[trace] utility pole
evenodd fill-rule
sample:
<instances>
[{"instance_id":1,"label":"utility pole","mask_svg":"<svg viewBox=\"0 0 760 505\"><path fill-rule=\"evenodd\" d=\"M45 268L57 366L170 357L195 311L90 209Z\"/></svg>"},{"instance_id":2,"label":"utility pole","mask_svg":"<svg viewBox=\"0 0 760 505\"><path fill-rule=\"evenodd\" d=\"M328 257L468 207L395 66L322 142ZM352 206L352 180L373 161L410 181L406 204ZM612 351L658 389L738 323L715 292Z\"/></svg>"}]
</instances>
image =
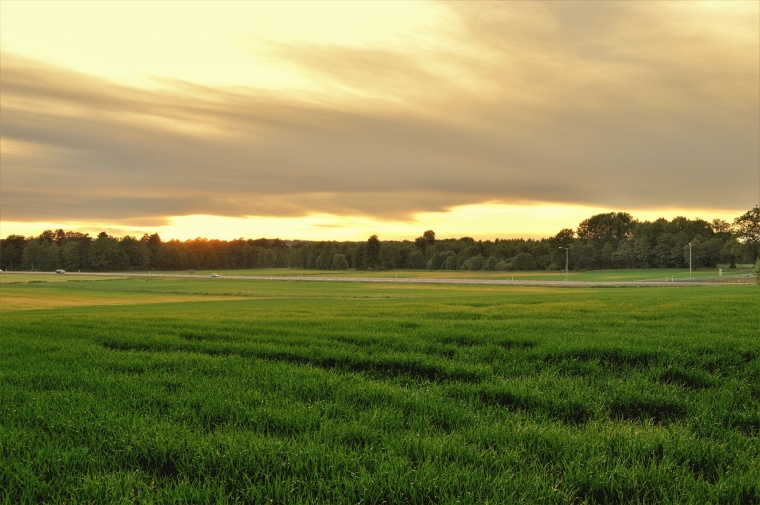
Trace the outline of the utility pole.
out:
<instances>
[{"instance_id":1,"label":"utility pole","mask_svg":"<svg viewBox=\"0 0 760 505\"><path fill-rule=\"evenodd\" d=\"M692 246L691 242L687 245L689 245L689 265L690 271L689 269L690 276L690 280L692 277Z\"/></svg>"}]
</instances>

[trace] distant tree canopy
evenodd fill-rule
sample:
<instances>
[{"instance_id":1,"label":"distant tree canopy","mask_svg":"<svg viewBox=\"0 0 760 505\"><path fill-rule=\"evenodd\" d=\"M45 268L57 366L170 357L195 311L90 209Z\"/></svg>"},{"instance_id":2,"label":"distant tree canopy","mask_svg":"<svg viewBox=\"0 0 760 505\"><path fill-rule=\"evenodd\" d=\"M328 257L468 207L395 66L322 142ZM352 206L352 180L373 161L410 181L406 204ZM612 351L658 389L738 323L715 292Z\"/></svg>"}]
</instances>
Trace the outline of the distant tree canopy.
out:
<instances>
[{"instance_id":1,"label":"distant tree canopy","mask_svg":"<svg viewBox=\"0 0 760 505\"><path fill-rule=\"evenodd\" d=\"M157 234L116 238L102 232L95 238L83 233L45 230L37 237L10 235L0 241L0 268L8 270L50 271L60 268L70 271L97 271L230 269L283 267L328 270L358 269L362 270L409 269L492 271L539 270L561 270L565 268L565 248L569 248L569 267L574 270L628 268L688 268L690 243L693 268L715 267L718 263L731 265L755 263L760 255L760 206L734 219L733 224L717 219L710 221L677 217L671 220L639 221L625 211L598 214L582 221L575 230L563 229L552 237L538 240L518 239L475 240L470 237L439 239L433 230L427 230L413 241L382 241L374 234L366 241L285 241L278 239L238 239L227 241L199 238L183 241L173 240L165 241Z\"/></svg>"},{"instance_id":2,"label":"distant tree canopy","mask_svg":"<svg viewBox=\"0 0 760 505\"><path fill-rule=\"evenodd\" d=\"M760 204L741 216L737 217L734 221L734 230L737 239L748 248L754 251L755 258L760 257Z\"/></svg>"},{"instance_id":3,"label":"distant tree canopy","mask_svg":"<svg viewBox=\"0 0 760 505\"><path fill-rule=\"evenodd\" d=\"M578 227L577 232L578 238L585 240L592 240L600 242L608 242L612 240L621 240L630 237L633 225L635 221L631 215L623 212L619 213L612 212L610 213L596 215L581 222Z\"/></svg>"}]
</instances>

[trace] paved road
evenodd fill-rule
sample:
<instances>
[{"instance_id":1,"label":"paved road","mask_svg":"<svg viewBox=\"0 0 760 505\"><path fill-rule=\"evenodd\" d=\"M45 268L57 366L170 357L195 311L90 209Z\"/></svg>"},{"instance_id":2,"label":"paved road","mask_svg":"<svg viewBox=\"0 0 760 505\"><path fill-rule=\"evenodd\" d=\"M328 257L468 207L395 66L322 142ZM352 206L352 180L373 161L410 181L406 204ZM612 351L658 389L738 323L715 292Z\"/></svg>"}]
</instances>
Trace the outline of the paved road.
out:
<instances>
[{"instance_id":1,"label":"paved road","mask_svg":"<svg viewBox=\"0 0 760 505\"><path fill-rule=\"evenodd\" d=\"M404 277L376 277L301 275L296 276L280 275L269 276L263 275L223 275L213 280L221 281L226 279L249 280L269 280L303 282L340 282L426 284L452 284L550 287L673 287L706 286L749 285L754 284L754 277L739 277L711 278L707 280L697 278L692 280L686 279L639 281L579 281L484 279ZM182 274L111 272L96 273L92 272L83 273L75 272L66 272L65 276L86 276L137 277L192 278L192 279L209 278L206 274ZM43 274L62 275L51 272L3 272L3 275Z\"/></svg>"}]
</instances>

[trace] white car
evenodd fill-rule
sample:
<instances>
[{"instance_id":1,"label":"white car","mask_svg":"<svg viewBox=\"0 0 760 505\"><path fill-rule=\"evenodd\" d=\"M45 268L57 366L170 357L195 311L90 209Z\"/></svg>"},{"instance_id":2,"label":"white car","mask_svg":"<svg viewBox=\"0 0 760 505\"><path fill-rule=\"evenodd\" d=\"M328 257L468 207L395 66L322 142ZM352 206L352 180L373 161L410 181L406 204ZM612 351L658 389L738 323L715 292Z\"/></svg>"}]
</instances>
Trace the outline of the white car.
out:
<instances>
[{"instance_id":1,"label":"white car","mask_svg":"<svg viewBox=\"0 0 760 505\"><path fill-rule=\"evenodd\" d=\"M220 275L215 273L214 273L209 276L212 278L216 278L220 277Z\"/></svg>"},{"instance_id":2,"label":"white car","mask_svg":"<svg viewBox=\"0 0 760 505\"><path fill-rule=\"evenodd\" d=\"M65 270L61 269L56 269L55 272L57 274L64 274L66 273Z\"/></svg>"}]
</instances>

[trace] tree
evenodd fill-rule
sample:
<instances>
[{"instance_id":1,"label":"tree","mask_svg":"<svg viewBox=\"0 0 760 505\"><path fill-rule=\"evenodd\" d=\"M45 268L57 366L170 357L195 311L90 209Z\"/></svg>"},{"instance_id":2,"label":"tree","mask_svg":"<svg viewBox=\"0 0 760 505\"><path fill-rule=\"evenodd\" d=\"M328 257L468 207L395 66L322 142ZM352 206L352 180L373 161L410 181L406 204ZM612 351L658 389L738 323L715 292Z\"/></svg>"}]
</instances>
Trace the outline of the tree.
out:
<instances>
[{"instance_id":1,"label":"tree","mask_svg":"<svg viewBox=\"0 0 760 505\"><path fill-rule=\"evenodd\" d=\"M512 259L510 267L511 270L519 270L523 271L528 270L534 270L536 267L536 263L534 257L529 253L520 253Z\"/></svg>"},{"instance_id":2,"label":"tree","mask_svg":"<svg viewBox=\"0 0 760 505\"><path fill-rule=\"evenodd\" d=\"M376 269L378 262L378 258L380 251L380 242L377 235L371 235L367 241L367 261L368 267L372 269Z\"/></svg>"},{"instance_id":3,"label":"tree","mask_svg":"<svg viewBox=\"0 0 760 505\"><path fill-rule=\"evenodd\" d=\"M570 247L575 236L575 232L571 229L565 228L556 234L553 238L557 247Z\"/></svg>"},{"instance_id":4,"label":"tree","mask_svg":"<svg viewBox=\"0 0 760 505\"><path fill-rule=\"evenodd\" d=\"M255 246L253 249L253 253L255 260L255 266L259 268L269 268L273 266L275 261L274 254L271 249L266 248L261 246Z\"/></svg>"},{"instance_id":5,"label":"tree","mask_svg":"<svg viewBox=\"0 0 760 505\"><path fill-rule=\"evenodd\" d=\"M426 241L428 245L434 245L436 241L436 235L434 231L432 230L428 230L423 233L422 238Z\"/></svg>"},{"instance_id":6,"label":"tree","mask_svg":"<svg viewBox=\"0 0 760 505\"><path fill-rule=\"evenodd\" d=\"M51 230L45 230L39 235L38 240L41 243L54 241L55 237L55 233Z\"/></svg>"},{"instance_id":7,"label":"tree","mask_svg":"<svg viewBox=\"0 0 760 505\"><path fill-rule=\"evenodd\" d=\"M552 237L539 240L513 239L477 240L471 237L441 239L430 229L412 241L381 241L373 234L368 240L355 242L313 241L284 242L278 239L237 239L230 241L199 238L182 242L176 240L162 241L158 234L146 234L140 239L128 236L118 239L101 233L93 249L94 237L76 232L66 232L62 229L46 230L37 237L10 236L0 242L0 268L49 269L50 265L62 265L66 270L183 269L298 267L313 269L344 268L345 264L357 270L406 268L503 270L517 268L523 263L533 269L564 269L567 247L572 269L609 268L688 267L683 248L691 242L699 245L693 258L698 266L714 266L719 262L733 265L754 262L760 255L760 209L755 208L730 224L719 219L710 220L680 218L637 221L629 213L613 212L592 216L580 223L577 229L562 229ZM117 241L118 253L111 251L112 241ZM27 247L32 240L37 244Z\"/></svg>"},{"instance_id":8,"label":"tree","mask_svg":"<svg viewBox=\"0 0 760 505\"><path fill-rule=\"evenodd\" d=\"M357 270L366 270L369 268L368 261L368 246L366 242L365 243L361 243L351 252L352 266Z\"/></svg>"},{"instance_id":9,"label":"tree","mask_svg":"<svg viewBox=\"0 0 760 505\"><path fill-rule=\"evenodd\" d=\"M561 230L553 237L548 240L550 247L548 253L550 260L548 265L550 269L560 269L564 270L565 266L566 252L562 249L567 249L571 247L573 243L575 233L572 229L566 228ZM515 241L502 241L496 246L497 254L505 258L515 257L519 252L508 246Z\"/></svg>"},{"instance_id":10,"label":"tree","mask_svg":"<svg viewBox=\"0 0 760 505\"><path fill-rule=\"evenodd\" d=\"M636 258L636 267L641 268L651 268L654 262L654 250L652 246L645 237L639 237L633 241L635 260Z\"/></svg>"},{"instance_id":11,"label":"tree","mask_svg":"<svg viewBox=\"0 0 760 505\"><path fill-rule=\"evenodd\" d=\"M71 271L80 270L83 266L80 262L80 252L79 250L80 246L79 242L73 241L66 241L61 249L62 265L65 270Z\"/></svg>"},{"instance_id":12,"label":"tree","mask_svg":"<svg viewBox=\"0 0 760 505\"><path fill-rule=\"evenodd\" d=\"M2 266L5 266L6 269L11 270L13 269L13 263L16 253L16 249L13 243L8 243L6 244L2 244L1 250L2 258ZM10 265L9 267L6 265Z\"/></svg>"},{"instance_id":13,"label":"tree","mask_svg":"<svg viewBox=\"0 0 760 505\"><path fill-rule=\"evenodd\" d=\"M619 240L629 237L634 223L634 218L628 213L622 212L618 213L612 212L610 213L598 214L581 222L577 230L578 237L582 239L591 239L597 241L605 242L611 240Z\"/></svg>"},{"instance_id":14,"label":"tree","mask_svg":"<svg viewBox=\"0 0 760 505\"><path fill-rule=\"evenodd\" d=\"M416 238L414 242L415 246L424 254L429 258L433 254L427 251L435 245L436 239L435 232L432 230L426 230L422 236Z\"/></svg>"},{"instance_id":15,"label":"tree","mask_svg":"<svg viewBox=\"0 0 760 505\"><path fill-rule=\"evenodd\" d=\"M40 245L41 251L39 259L39 267L41 270L50 271L54 270L60 267L59 245L55 242L44 242Z\"/></svg>"},{"instance_id":16,"label":"tree","mask_svg":"<svg viewBox=\"0 0 760 505\"><path fill-rule=\"evenodd\" d=\"M675 258L673 255L673 251L675 247L675 240L672 234L666 232L657 237L657 244L655 247L654 251L656 266L660 268L669 268L679 266L679 259L678 254Z\"/></svg>"},{"instance_id":17,"label":"tree","mask_svg":"<svg viewBox=\"0 0 760 505\"><path fill-rule=\"evenodd\" d=\"M134 237L128 235L123 237L119 241L119 247L121 251L123 251L127 258L128 267L131 269L136 269L147 270L149 266L150 255L148 247L146 243L139 241Z\"/></svg>"},{"instance_id":18,"label":"tree","mask_svg":"<svg viewBox=\"0 0 760 505\"><path fill-rule=\"evenodd\" d=\"M695 237L690 243L684 246L683 251L683 258L686 263L691 265L693 269L709 266L708 254L705 246L705 242L699 237Z\"/></svg>"},{"instance_id":19,"label":"tree","mask_svg":"<svg viewBox=\"0 0 760 505\"><path fill-rule=\"evenodd\" d=\"M332 270L345 270L349 267L348 263L344 254L337 253L333 256L332 265Z\"/></svg>"},{"instance_id":20,"label":"tree","mask_svg":"<svg viewBox=\"0 0 760 505\"><path fill-rule=\"evenodd\" d=\"M179 241L175 240L170 240L164 244L160 250L159 255L160 263L161 267L170 270L183 270L188 267L187 260L187 256ZM126 253L124 253L124 257L126 257Z\"/></svg>"},{"instance_id":21,"label":"tree","mask_svg":"<svg viewBox=\"0 0 760 505\"><path fill-rule=\"evenodd\" d=\"M454 251L448 251L449 255L447 256L442 268L446 270L456 270L459 263L459 259Z\"/></svg>"},{"instance_id":22,"label":"tree","mask_svg":"<svg viewBox=\"0 0 760 505\"><path fill-rule=\"evenodd\" d=\"M688 258L684 259L683 251L688 247L689 239L685 231L681 231L674 235L674 244L671 256L674 260L676 267L685 268L689 267Z\"/></svg>"},{"instance_id":23,"label":"tree","mask_svg":"<svg viewBox=\"0 0 760 505\"><path fill-rule=\"evenodd\" d=\"M714 237L706 240L704 245L705 251L704 250L705 258L705 266L712 268L716 268L718 263L721 259L722 251L724 243L719 237Z\"/></svg>"},{"instance_id":24,"label":"tree","mask_svg":"<svg viewBox=\"0 0 760 505\"><path fill-rule=\"evenodd\" d=\"M596 259L597 253L593 246L587 244L585 245L576 245L570 249L570 253L571 263L575 265L574 269L582 269L587 270L593 268Z\"/></svg>"},{"instance_id":25,"label":"tree","mask_svg":"<svg viewBox=\"0 0 760 505\"><path fill-rule=\"evenodd\" d=\"M714 234L719 235L725 236L729 236L731 232L731 224L724 220L715 218L710 225L712 229Z\"/></svg>"},{"instance_id":26,"label":"tree","mask_svg":"<svg viewBox=\"0 0 760 505\"><path fill-rule=\"evenodd\" d=\"M98 236L92 243L89 250L89 262L91 267L96 271L104 271L123 270L127 267L128 261L128 257L126 253L119 248L119 243L115 238L111 237L105 232L101 232Z\"/></svg>"},{"instance_id":27,"label":"tree","mask_svg":"<svg viewBox=\"0 0 760 505\"><path fill-rule=\"evenodd\" d=\"M423 254L418 249L409 253L406 262L405 267L409 269L425 269L425 260Z\"/></svg>"},{"instance_id":28,"label":"tree","mask_svg":"<svg viewBox=\"0 0 760 505\"><path fill-rule=\"evenodd\" d=\"M635 250L631 240L626 239L620 242L617 250L613 253L611 258L616 267L621 268L631 268L635 266Z\"/></svg>"},{"instance_id":29,"label":"tree","mask_svg":"<svg viewBox=\"0 0 760 505\"><path fill-rule=\"evenodd\" d=\"M494 256L489 256L486 260L483 266L483 270L491 271L495 271L497 269L498 259Z\"/></svg>"},{"instance_id":30,"label":"tree","mask_svg":"<svg viewBox=\"0 0 760 505\"><path fill-rule=\"evenodd\" d=\"M9 235L2 241L2 247L0 268L6 269L10 268L11 270L21 267L23 260L23 252L27 242L25 237L21 235Z\"/></svg>"},{"instance_id":31,"label":"tree","mask_svg":"<svg viewBox=\"0 0 760 505\"><path fill-rule=\"evenodd\" d=\"M155 233L149 236L146 234L141 238L141 242L145 242L147 245L149 253L149 268L160 268L160 250L162 246L162 241L160 237L157 233Z\"/></svg>"},{"instance_id":32,"label":"tree","mask_svg":"<svg viewBox=\"0 0 760 505\"><path fill-rule=\"evenodd\" d=\"M61 246L62 242L64 241L66 237L66 232L65 234L64 230L59 228L59 229L54 232L53 235L52 240L59 246Z\"/></svg>"},{"instance_id":33,"label":"tree","mask_svg":"<svg viewBox=\"0 0 760 505\"><path fill-rule=\"evenodd\" d=\"M463 262L462 267L463 270L473 271L477 271L482 269L485 263L485 261L482 255L478 254L467 259ZM448 257L444 266L449 270L448 265L452 262L456 263L456 254L451 254L453 255Z\"/></svg>"},{"instance_id":34,"label":"tree","mask_svg":"<svg viewBox=\"0 0 760 505\"><path fill-rule=\"evenodd\" d=\"M35 261L39 266L39 261L41 254L41 249L40 244L37 240L33 239L28 242L24 248L23 253L23 267L31 269L33 272L35 265Z\"/></svg>"},{"instance_id":35,"label":"tree","mask_svg":"<svg viewBox=\"0 0 760 505\"><path fill-rule=\"evenodd\" d=\"M317 244L317 249L315 252L316 257L314 263L314 268L322 270L328 270L332 269L333 258L336 253L334 245L329 242L321 242Z\"/></svg>"},{"instance_id":36,"label":"tree","mask_svg":"<svg viewBox=\"0 0 760 505\"><path fill-rule=\"evenodd\" d=\"M693 220L690 220L682 216L679 216L674 218L669 224L669 231L675 235L681 231L686 232L687 236L691 239L697 236L707 238L713 235L714 233L712 226L706 221L698 218Z\"/></svg>"},{"instance_id":37,"label":"tree","mask_svg":"<svg viewBox=\"0 0 760 505\"><path fill-rule=\"evenodd\" d=\"M736 263L737 249L739 246L735 239L731 238L732 239L726 241L723 246L721 252L720 261L729 263L729 268L736 268Z\"/></svg>"},{"instance_id":38,"label":"tree","mask_svg":"<svg viewBox=\"0 0 760 505\"><path fill-rule=\"evenodd\" d=\"M400 267L402 263L401 258L401 250L398 242L390 241L392 242L383 242L381 245L378 258L378 266L380 269L387 270Z\"/></svg>"},{"instance_id":39,"label":"tree","mask_svg":"<svg viewBox=\"0 0 760 505\"><path fill-rule=\"evenodd\" d=\"M446 259L451 256L456 254L452 251L436 251L426 265L426 269L431 270L439 270L445 268Z\"/></svg>"},{"instance_id":40,"label":"tree","mask_svg":"<svg viewBox=\"0 0 760 505\"><path fill-rule=\"evenodd\" d=\"M734 232L737 240L750 250L754 256L755 261L760 257L760 204L741 216L737 217L734 221Z\"/></svg>"}]
</instances>

